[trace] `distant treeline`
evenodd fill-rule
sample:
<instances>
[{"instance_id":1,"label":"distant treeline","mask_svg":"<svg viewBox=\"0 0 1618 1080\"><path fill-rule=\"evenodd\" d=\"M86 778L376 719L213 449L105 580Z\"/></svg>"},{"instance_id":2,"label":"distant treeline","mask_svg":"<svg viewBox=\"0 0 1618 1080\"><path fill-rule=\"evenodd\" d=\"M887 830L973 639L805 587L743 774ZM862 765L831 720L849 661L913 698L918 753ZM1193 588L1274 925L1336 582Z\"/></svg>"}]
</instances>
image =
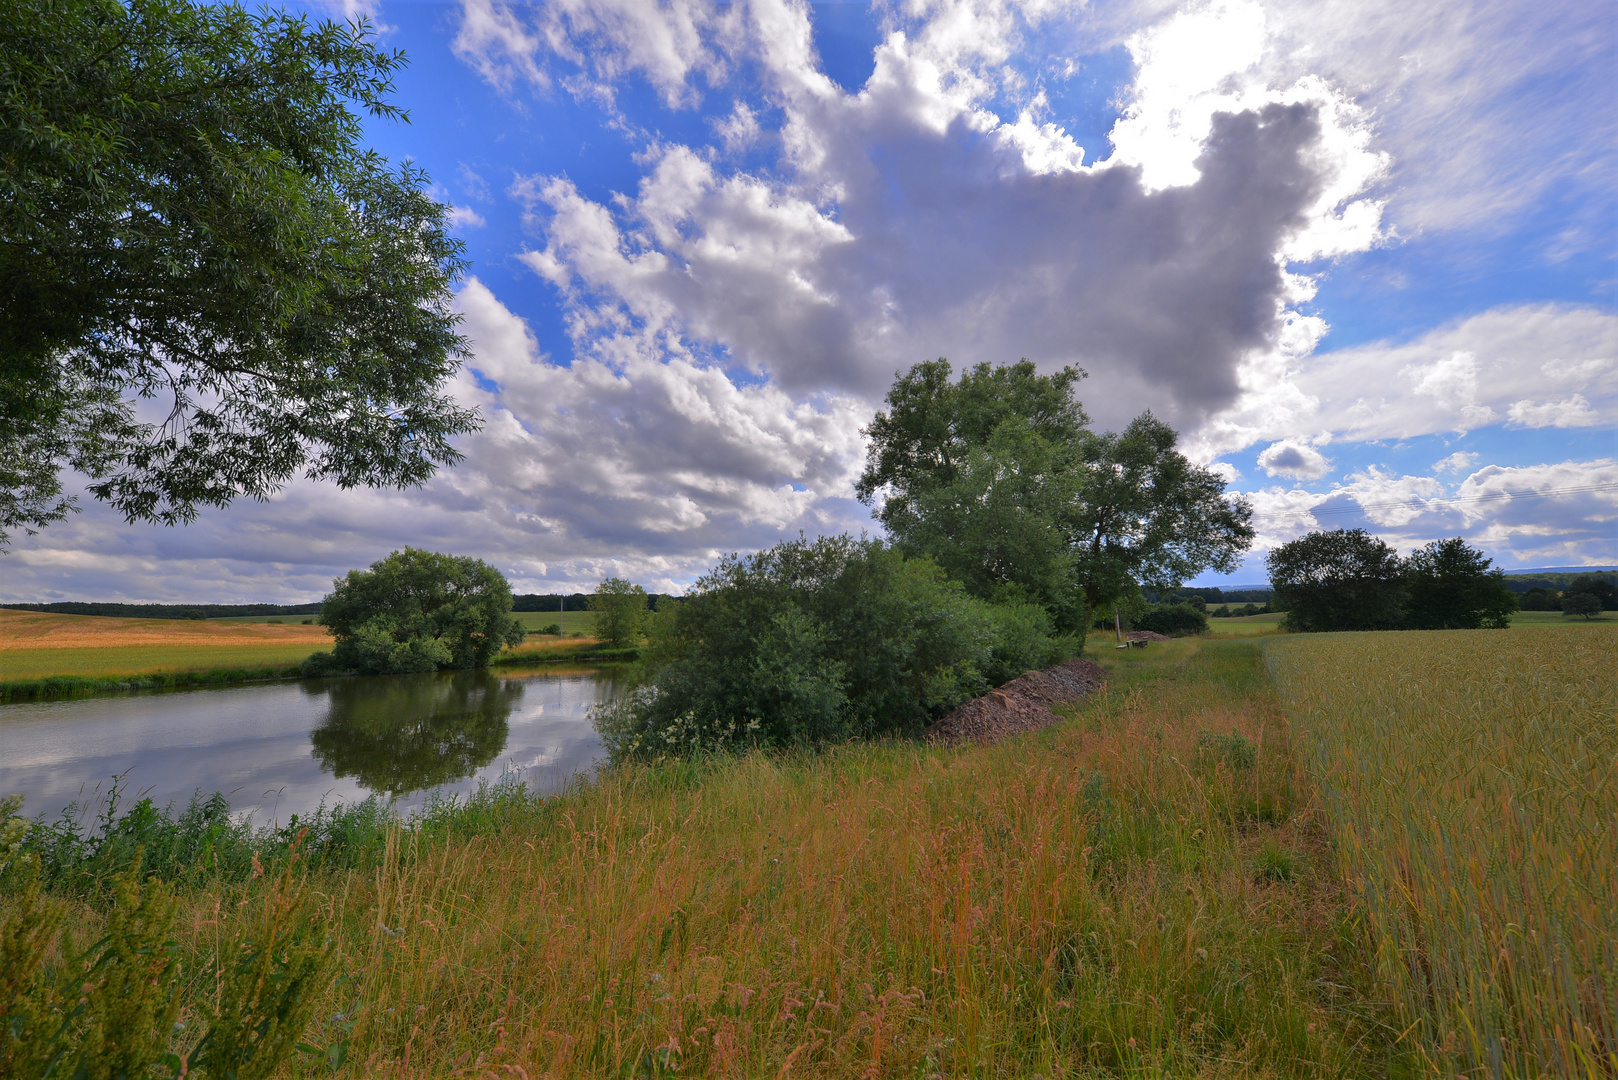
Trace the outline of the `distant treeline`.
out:
<instances>
[{"instance_id":1,"label":"distant treeline","mask_svg":"<svg viewBox=\"0 0 1618 1080\"><path fill-rule=\"evenodd\" d=\"M1175 603L1199 597L1209 606L1225 604L1267 604L1272 596L1272 590L1268 588L1222 590L1216 587L1196 587L1173 590L1161 594L1154 590L1143 589L1143 595L1153 603Z\"/></svg>"},{"instance_id":2,"label":"distant treeline","mask_svg":"<svg viewBox=\"0 0 1618 1080\"><path fill-rule=\"evenodd\" d=\"M0 604L0 608L60 614L169 619L203 619L246 616L315 615L321 611L321 602L296 605L252 604L223 605L215 604L142 604L83 602ZM521 594L515 596L513 610L517 612L542 612L561 611L562 594ZM566 611L586 611L591 594L574 593L566 596ZM651 610L657 610L660 603L681 599L673 596L651 594L648 599Z\"/></svg>"},{"instance_id":3,"label":"distant treeline","mask_svg":"<svg viewBox=\"0 0 1618 1080\"><path fill-rule=\"evenodd\" d=\"M277 615L313 615L321 612L320 602L296 605L252 604L225 605L209 604L140 604L85 602L57 602L45 604L0 604L0 608L60 614L145 618L202 620L212 618Z\"/></svg>"},{"instance_id":4,"label":"distant treeline","mask_svg":"<svg viewBox=\"0 0 1618 1080\"><path fill-rule=\"evenodd\" d=\"M1566 590L1577 578L1594 578L1606 581L1618 588L1618 573L1565 572L1567 573L1546 573L1523 575L1505 575L1504 582L1510 591L1521 594L1536 588L1542 589L1550 593L1558 593Z\"/></svg>"},{"instance_id":5,"label":"distant treeline","mask_svg":"<svg viewBox=\"0 0 1618 1080\"><path fill-rule=\"evenodd\" d=\"M561 610L562 594L516 594L514 598L513 612L549 612ZM582 611L587 609L590 595L583 593L566 594L566 611ZM648 605L651 610L657 610L661 602L675 602L681 598L673 596L658 594L648 594Z\"/></svg>"},{"instance_id":6,"label":"distant treeline","mask_svg":"<svg viewBox=\"0 0 1618 1080\"><path fill-rule=\"evenodd\" d=\"M1270 603L1274 591L1269 588L1233 589L1222 590L1216 587L1189 587L1161 593L1150 589L1143 589L1143 594L1148 601L1155 603L1173 603L1199 597L1210 607L1223 604ZM1503 582L1512 593L1523 594L1537 587L1553 594L1565 591L1577 578L1594 577L1618 585L1618 572L1569 571L1522 574L1506 574Z\"/></svg>"}]
</instances>

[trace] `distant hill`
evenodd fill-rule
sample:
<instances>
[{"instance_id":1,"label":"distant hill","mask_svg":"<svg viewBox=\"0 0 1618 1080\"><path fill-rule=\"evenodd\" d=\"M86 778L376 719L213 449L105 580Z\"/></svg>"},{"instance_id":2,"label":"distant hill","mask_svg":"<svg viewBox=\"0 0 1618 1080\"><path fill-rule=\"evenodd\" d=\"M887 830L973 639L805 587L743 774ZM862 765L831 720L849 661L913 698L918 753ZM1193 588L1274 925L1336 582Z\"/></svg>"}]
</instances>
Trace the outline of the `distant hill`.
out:
<instances>
[{"instance_id":1,"label":"distant hill","mask_svg":"<svg viewBox=\"0 0 1618 1080\"><path fill-rule=\"evenodd\" d=\"M1525 568L1504 571L1508 577L1528 575L1563 574L1576 576L1582 574L1600 574L1618 572L1618 566L1607 565L1605 566L1573 566L1551 567Z\"/></svg>"}]
</instances>

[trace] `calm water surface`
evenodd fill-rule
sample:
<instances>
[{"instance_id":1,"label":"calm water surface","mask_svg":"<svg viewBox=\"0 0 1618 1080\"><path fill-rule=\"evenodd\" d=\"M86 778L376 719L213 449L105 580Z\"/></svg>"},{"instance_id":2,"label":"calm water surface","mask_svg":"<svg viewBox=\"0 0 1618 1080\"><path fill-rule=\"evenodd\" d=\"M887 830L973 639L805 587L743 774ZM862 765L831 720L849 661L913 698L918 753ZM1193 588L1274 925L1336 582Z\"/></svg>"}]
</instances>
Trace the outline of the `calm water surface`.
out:
<instances>
[{"instance_id":1,"label":"calm water surface","mask_svg":"<svg viewBox=\"0 0 1618 1080\"><path fill-rule=\"evenodd\" d=\"M0 794L25 794L24 814L55 816L70 803L93 804L103 796L113 775L124 775L122 800L149 794L158 805L184 806L194 792L224 791L238 811L251 812L260 825L308 813L320 804L361 799L371 794L397 798L401 810L415 809L435 793L466 792L513 771L541 792L559 789L577 774L591 772L604 751L587 713L617 691L621 676L609 669L493 673L487 671L317 680L218 689L105 697L0 706Z\"/></svg>"}]
</instances>

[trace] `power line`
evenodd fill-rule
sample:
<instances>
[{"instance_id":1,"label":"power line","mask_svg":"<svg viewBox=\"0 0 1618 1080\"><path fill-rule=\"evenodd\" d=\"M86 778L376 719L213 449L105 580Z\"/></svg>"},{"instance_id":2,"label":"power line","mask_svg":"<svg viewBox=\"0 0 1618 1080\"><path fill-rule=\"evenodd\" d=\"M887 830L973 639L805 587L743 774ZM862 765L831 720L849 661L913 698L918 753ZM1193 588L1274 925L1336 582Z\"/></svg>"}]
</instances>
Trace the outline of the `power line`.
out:
<instances>
[{"instance_id":1,"label":"power line","mask_svg":"<svg viewBox=\"0 0 1618 1080\"><path fill-rule=\"evenodd\" d=\"M1389 509L1412 509L1426 512L1434 509L1434 504L1450 504L1504 501L1618 490L1618 482L1548 489L1537 491L1506 491L1485 493L1480 495L1422 500L1420 496L1413 496L1405 500L1326 507L1300 508L1268 512L1276 516L1321 516L1358 513ZM1326 498L1348 493L1332 492Z\"/></svg>"}]
</instances>

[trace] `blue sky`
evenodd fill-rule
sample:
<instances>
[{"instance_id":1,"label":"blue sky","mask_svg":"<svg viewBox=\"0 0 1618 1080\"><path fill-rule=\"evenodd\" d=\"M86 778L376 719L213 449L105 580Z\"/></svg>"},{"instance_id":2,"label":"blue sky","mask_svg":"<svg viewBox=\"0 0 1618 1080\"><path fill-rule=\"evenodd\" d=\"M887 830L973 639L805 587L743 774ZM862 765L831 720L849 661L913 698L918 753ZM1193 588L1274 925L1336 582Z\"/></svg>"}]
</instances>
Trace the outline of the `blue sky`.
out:
<instances>
[{"instance_id":1,"label":"blue sky","mask_svg":"<svg viewBox=\"0 0 1618 1080\"><path fill-rule=\"evenodd\" d=\"M416 492L344 492L305 481L174 530L127 526L98 505L0 559L0 599L308 600L338 574L408 544L479 555L504 569L520 592L586 588L610 573L677 592L724 551L758 548L788 534L872 529L868 510L851 498L866 424L897 369L927 358L1085 366L1081 395L1099 427L1118 427L1147 407L1176 425L1188 454L1219 467L1255 504L1260 542L1233 582L1261 581L1263 551L1316 527L1365 526L1403 549L1462 534L1505 566L1618 564L1618 149L1615 29L1599 5L1231 0L1187 4L972 0L815 4L792 0L594 0L350 3L310 8L315 17L369 16L410 59L396 93L412 122L367 127L380 152L422 164L454 211L473 266L457 300L474 353L456 391L488 420L463 446L468 459Z\"/></svg>"}]
</instances>

